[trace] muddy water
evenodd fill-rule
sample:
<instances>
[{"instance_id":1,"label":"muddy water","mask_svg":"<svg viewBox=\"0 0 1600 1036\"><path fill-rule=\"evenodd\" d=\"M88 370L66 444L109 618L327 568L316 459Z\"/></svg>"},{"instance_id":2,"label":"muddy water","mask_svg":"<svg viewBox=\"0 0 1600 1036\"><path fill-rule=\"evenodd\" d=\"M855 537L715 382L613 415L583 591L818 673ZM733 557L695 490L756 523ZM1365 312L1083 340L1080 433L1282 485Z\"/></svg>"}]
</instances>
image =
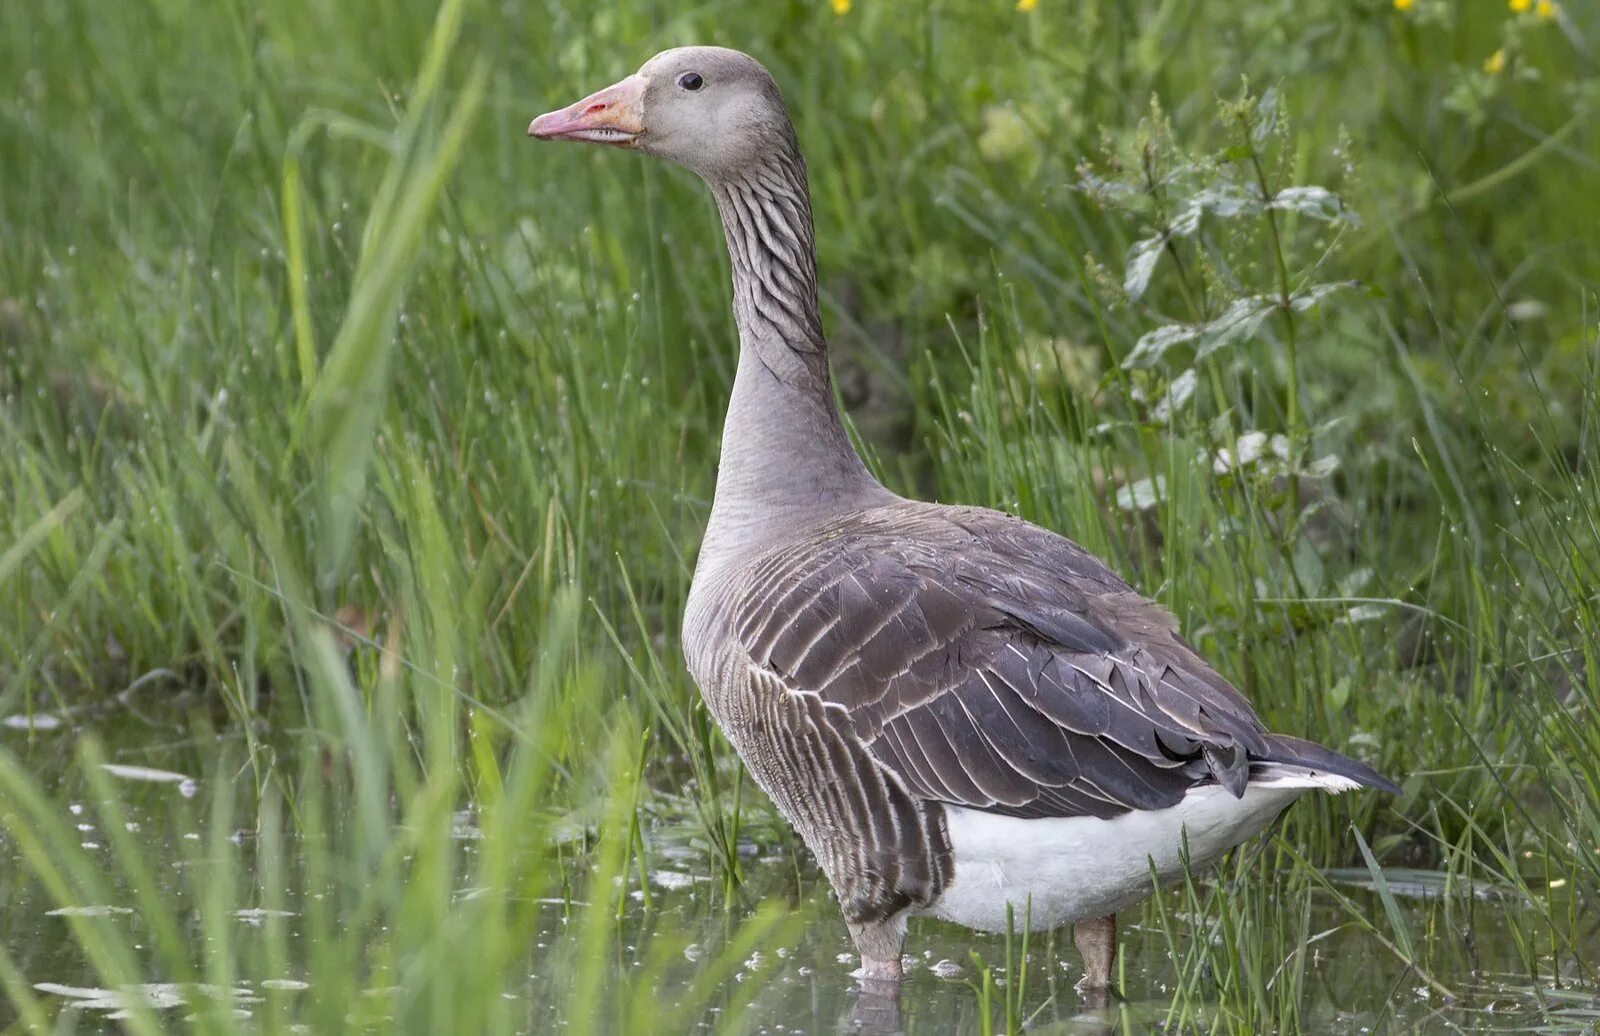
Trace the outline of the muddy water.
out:
<instances>
[{"instance_id":1,"label":"muddy water","mask_svg":"<svg viewBox=\"0 0 1600 1036\"><path fill-rule=\"evenodd\" d=\"M1477 890L1470 909L1443 910L1437 874L1395 871L1388 882L1411 932L1421 939L1466 940L1471 952L1434 954L1434 979L1456 995L1449 1000L1405 966L1329 894L1313 897L1310 930L1319 934L1306 951L1301 1027L1317 1032L1596 1032L1600 1001L1578 981L1551 980L1565 965L1541 957L1541 977L1529 979L1505 920L1525 907L1509 897ZM746 958L725 982L740 995L714 998L700 1013L699 1030L764 1033L901 1032L912 1034L976 1033L985 1030L980 957L992 968L991 1031L1004 1031L1005 941L932 921L913 922L906 988L898 1004L858 998L850 945L836 910L807 861L793 859L781 844L744 845L747 885L731 911L734 922L762 899L781 899L805 920L798 935ZM108 902L61 911L29 872L18 846L0 834L0 941L32 989L67 1029L110 1030L131 996L141 997L179 1025L197 991L169 985L156 973L139 990L102 990L70 935L73 910L101 914L141 939L139 917L70 759L74 723L28 732L15 722L0 726L0 741L51 789L86 853L105 862L114 892ZM1027 1032L1102 1033L1203 1028L1229 1019L1229 1008L1189 994L1190 1025L1173 1026L1170 1011L1180 978L1154 912L1126 917L1124 999L1110 1005L1091 1005L1074 989L1078 962L1067 935L1034 937L1021 1009ZM706 955L725 942L731 913L709 860L687 824L659 824L649 848L648 894L634 874L613 965L620 974L645 965L656 939L670 932L685 988ZM180 723L107 730L114 776L125 793L129 830L176 870L194 865L203 839L202 789L193 775L207 772L229 739L191 737ZM567 1028L551 1011L551 976L542 974L538 948L558 943L578 906L555 898L541 907L538 928L528 932L531 971L527 985L505 995L527 1000L528 1033ZM231 1000L242 1016L274 997L315 997L318 980L292 961L282 973L241 974L232 988L201 990L201 996ZM1380 931L1388 931L1384 909L1365 872L1334 872L1341 889ZM1188 916L1177 895L1165 900L1180 950L1192 939L1217 938L1213 918ZM257 902L240 902L231 915L245 941L269 918ZM470 859L479 833L467 808L453 833ZM0 994L0 1030L16 1019ZM1249 1031L1250 1022L1232 1015L1231 1029ZM1470 917L1470 939L1460 927L1461 917ZM463 883L458 898L478 892Z\"/></svg>"}]
</instances>

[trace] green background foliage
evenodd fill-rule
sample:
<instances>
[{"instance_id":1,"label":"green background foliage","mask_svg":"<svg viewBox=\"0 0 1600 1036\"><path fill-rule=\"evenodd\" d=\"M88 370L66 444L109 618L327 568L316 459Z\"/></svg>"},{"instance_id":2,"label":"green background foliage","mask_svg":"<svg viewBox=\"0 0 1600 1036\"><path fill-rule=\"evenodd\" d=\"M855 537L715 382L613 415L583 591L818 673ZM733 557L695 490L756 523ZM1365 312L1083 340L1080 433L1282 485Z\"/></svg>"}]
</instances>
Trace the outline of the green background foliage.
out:
<instances>
[{"instance_id":1,"label":"green background foliage","mask_svg":"<svg viewBox=\"0 0 1600 1036\"><path fill-rule=\"evenodd\" d=\"M528 143L526 121L626 74L666 45L711 41L756 53L784 86L808 157L838 390L873 466L900 492L1008 509L1076 538L1178 614L1190 636L1276 728L1327 742L1406 780L1404 797L1309 801L1292 811L1264 860L1233 866L1244 893L1194 905L1230 917L1222 949L1173 948L1181 976L1172 1009L1193 1024L1297 1026L1309 993L1236 975L1304 942L1291 902L1326 894L1323 868L1410 868L1514 889L1532 903L1513 939L1526 982L1593 981L1596 946L1575 918L1600 890L1599 497L1592 466L1599 408L1600 141L1593 4L1509 8L1497 2L1005 3L781 3L189 2L60 2L0 8L0 714L59 714L92 728L135 687L239 750L213 806L253 830L284 824L314 871L387 865L363 909L412 917L414 943L312 933L333 972L402 974L461 935L415 861L454 876L463 862L426 837L467 802L505 812L489 886L570 890L643 863L650 825L684 824L741 918L739 840L789 841L707 720L682 666L676 633L710 492L735 346L716 210L688 174L631 156ZM483 968L438 969L412 993L440 1018L517 970L525 916L497 912ZM60 823L29 797L59 794L14 739L0 756L0 811L17 846ZM1465 970L1452 937L1408 934L1396 912L1350 904L1385 956L1427 974ZM580 928L570 1003L591 1012L610 936L602 907ZM147 971L116 932L87 924L76 937L107 984ZM89 878L41 849L33 871L64 902ZM536 837L556 817L588 831L581 851ZM238 898L219 884L184 907L200 919ZM648 1010L648 983L615 1016ZM169 938L169 975L192 956Z\"/></svg>"}]
</instances>

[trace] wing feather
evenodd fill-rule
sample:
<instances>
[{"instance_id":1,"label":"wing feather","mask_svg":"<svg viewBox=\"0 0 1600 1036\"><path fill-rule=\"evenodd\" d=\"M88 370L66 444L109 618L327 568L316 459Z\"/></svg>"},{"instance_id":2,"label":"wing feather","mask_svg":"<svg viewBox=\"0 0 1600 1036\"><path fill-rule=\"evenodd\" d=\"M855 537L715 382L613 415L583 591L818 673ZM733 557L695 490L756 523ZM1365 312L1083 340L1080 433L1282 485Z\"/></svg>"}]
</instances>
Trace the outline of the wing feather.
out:
<instances>
[{"instance_id":1,"label":"wing feather","mask_svg":"<svg viewBox=\"0 0 1600 1036\"><path fill-rule=\"evenodd\" d=\"M1265 755L1268 736L1247 702L1177 635L1174 620L1070 541L995 513L909 504L862 514L772 552L746 570L750 582L734 603L732 625L752 663L770 671L783 686L838 707L866 755L816 760L820 765L854 771L869 757L914 797L1022 816L1112 815L1173 805L1198 781L1213 780L1241 793L1253 758ZM865 788L869 776L857 771L847 785Z\"/></svg>"}]
</instances>

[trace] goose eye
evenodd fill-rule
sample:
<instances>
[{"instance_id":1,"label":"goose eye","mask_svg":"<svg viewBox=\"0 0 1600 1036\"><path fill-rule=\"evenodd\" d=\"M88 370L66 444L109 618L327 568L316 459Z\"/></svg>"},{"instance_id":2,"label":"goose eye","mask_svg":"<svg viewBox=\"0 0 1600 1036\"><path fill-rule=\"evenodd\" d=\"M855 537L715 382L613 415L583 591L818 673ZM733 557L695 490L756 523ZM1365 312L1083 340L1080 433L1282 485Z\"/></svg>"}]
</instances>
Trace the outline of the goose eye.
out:
<instances>
[{"instance_id":1,"label":"goose eye","mask_svg":"<svg viewBox=\"0 0 1600 1036\"><path fill-rule=\"evenodd\" d=\"M689 91L698 91L704 85L704 81L701 75L695 72L685 72L678 77L677 81L677 85L682 88Z\"/></svg>"}]
</instances>

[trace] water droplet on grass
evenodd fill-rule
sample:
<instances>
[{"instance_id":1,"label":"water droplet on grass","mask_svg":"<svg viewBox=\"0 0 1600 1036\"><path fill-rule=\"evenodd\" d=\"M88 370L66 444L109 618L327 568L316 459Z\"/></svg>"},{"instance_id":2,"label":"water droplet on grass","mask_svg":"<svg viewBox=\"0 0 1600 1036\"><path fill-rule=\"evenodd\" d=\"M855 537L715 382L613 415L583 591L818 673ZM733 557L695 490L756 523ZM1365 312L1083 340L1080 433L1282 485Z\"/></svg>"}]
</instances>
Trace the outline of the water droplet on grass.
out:
<instances>
[{"instance_id":1,"label":"water droplet on grass","mask_svg":"<svg viewBox=\"0 0 1600 1036\"><path fill-rule=\"evenodd\" d=\"M59 729L63 722L60 717L47 713L35 713L31 715L23 714L9 715L0 720L0 726L16 730L47 731Z\"/></svg>"}]
</instances>

